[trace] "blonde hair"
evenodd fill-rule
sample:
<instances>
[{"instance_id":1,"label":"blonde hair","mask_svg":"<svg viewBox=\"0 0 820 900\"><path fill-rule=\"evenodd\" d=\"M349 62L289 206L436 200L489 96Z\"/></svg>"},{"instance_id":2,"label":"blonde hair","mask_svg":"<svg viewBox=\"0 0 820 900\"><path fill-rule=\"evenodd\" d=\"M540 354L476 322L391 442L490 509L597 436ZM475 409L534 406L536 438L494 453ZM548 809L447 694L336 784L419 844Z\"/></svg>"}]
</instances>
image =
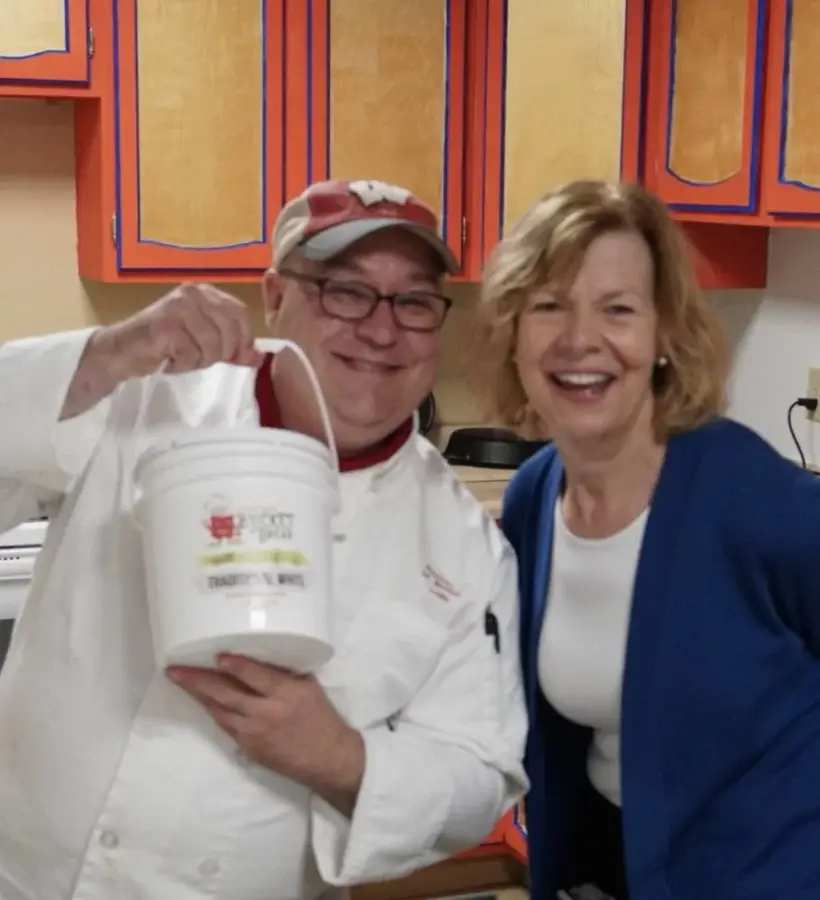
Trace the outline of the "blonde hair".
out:
<instances>
[{"instance_id":1,"label":"blonde hair","mask_svg":"<svg viewBox=\"0 0 820 900\"><path fill-rule=\"evenodd\" d=\"M529 436L549 436L549 423L541 421L529 404L517 372L514 356L519 318L531 293L551 282L571 284L581 266L588 247L597 237L616 230L639 234L648 245L654 268L654 300L657 312L660 353L668 362L655 381L656 398L655 429L659 436L696 427L723 412L729 365L729 354L722 326L697 285L685 238L660 201L638 184L575 180L551 192L534 204L514 225L496 247L485 270L481 301L480 355L493 418Z\"/></svg>"}]
</instances>

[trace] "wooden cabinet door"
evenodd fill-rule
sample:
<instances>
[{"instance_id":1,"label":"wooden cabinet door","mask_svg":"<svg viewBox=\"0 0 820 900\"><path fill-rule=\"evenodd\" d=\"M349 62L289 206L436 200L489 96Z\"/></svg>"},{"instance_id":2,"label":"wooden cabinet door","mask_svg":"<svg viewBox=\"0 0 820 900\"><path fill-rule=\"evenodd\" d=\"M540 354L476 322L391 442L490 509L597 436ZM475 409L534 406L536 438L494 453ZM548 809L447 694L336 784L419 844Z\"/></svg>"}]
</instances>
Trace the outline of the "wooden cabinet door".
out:
<instances>
[{"instance_id":1,"label":"wooden cabinet door","mask_svg":"<svg viewBox=\"0 0 820 900\"><path fill-rule=\"evenodd\" d=\"M652 0L652 65L649 82L649 111L646 146L646 182L675 210L720 213L757 213L760 172L761 119L765 78L767 0Z\"/></svg>"},{"instance_id":2,"label":"wooden cabinet door","mask_svg":"<svg viewBox=\"0 0 820 900\"><path fill-rule=\"evenodd\" d=\"M296 0L287 0L286 141L286 181L288 197L298 194L309 183L326 178L379 180L404 186L437 211L442 221L442 231L457 258L462 258L465 77L465 20L467 0Z\"/></svg>"},{"instance_id":3,"label":"wooden cabinet door","mask_svg":"<svg viewBox=\"0 0 820 900\"><path fill-rule=\"evenodd\" d=\"M282 202L283 64L283 0L113 0L115 19L116 84L117 267L119 271L263 271L270 263L269 234Z\"/></svg>"},{"instance_id":4,"label":"wooden cabinet door","mask_svg":"<svg viewBox=\"0 0 820 900\"><path fill-rule=\"evenodd\" d=\"M817 115L817 99L820 93L820 5L811 0L771 0L771 8L763 186L763 210L774 215L820 216L820 119Z\"/></svg>"},{"instance_id":5,"label":"wooden cabinet door","mask_svg":"<svg viewBox=\"0 0 820 900\"><path fill-rule=\"evenodd\" d=\"M0 5L0 82L29 83L47 83L57 85L83 85L89 82L91 48L87 0L1 0Z\"/></svg>"},{"instance_id":6,"label":"wooden cabinet door","mask_svg":"<svg viewBox=\"0 0 820 900\"><path fill-rule=\"evenodd\" d=\"M523 212L545 193L567 181L584 178L614 180L637 177L639 160L645 7L643 0L573 0L569 2L545 2L541 0L479 0L486 8L487 70L482 182L484 220L482 257L489 253L498 238Z\"/></svg>"}]
</instances>

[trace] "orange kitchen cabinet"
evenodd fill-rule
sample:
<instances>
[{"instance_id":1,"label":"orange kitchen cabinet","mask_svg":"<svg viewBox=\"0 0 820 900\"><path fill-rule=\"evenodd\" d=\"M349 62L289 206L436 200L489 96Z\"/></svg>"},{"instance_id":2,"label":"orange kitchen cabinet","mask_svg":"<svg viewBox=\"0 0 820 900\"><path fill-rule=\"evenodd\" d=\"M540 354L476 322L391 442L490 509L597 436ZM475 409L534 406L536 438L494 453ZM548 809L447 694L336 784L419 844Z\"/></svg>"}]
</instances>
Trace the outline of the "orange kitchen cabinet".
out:
<instances>
[{"instance_id":1,"label":"orange kitchen cabinet","mask_svg":"<svg viewBox=\"0 0 820 900\"><path fill-rule=\"evenodd\" d=\"M769 35L768 82L765 117L762 198L764 211L784 224L795 226L797 217L815 218L814 224L820 223L820 121L816 115L817 98L820 91L820 5L809 0L771 0L771 15Z\"/></svg>"},{"instance_id":2,"label":"orange kitchen cabinet","mask_svg":"<svg viewBox=\"0 0 820 900\"><path fill-rule=\"evenodd\" d=\"M503 232L541 195L564 182L578 178L637 178L640 160L645 0L575 0L571 3L548 3L543 0L475 0L471 37L476 98L471 110L468 146L471 154L473 206L480 206L483 226L472 247L474 264L477 270Z\"/></svg>"},{"instance_id":3,"label":"orange kitchen cabinet","mask_svg":"<svg viewBox=\"0 0 820 900\"><path fill-rule=\"evenodd\" d=\"M93 37L90 27L87 0L4 0L0 5L0 95L62 96L66 94L66 89L87 86L90 81L90 61L93 54Z\"/></svg>"},{"instance_id":4,"label":"orange kitchen cabinet","mask_svg":"<svg viewBox=\"0 0 820 900\"><path fill-rule=\"evenodd\" d=\"M286 195L297 195L309 182L326 178L376 179L405 186L439 212L444 236L457 259L461 259L466 226L464 204L464 139L466 32L467 0L286 0L287 65L285 79Z\"/></svg>"},{"instance_id":5,"label":"orange kitchen cabinet","mask_svg":"<svg viewBox=\"0 0 820 900\"><path fill-rule=\"evenodd\" d=\"M209 280L257 279L270 262L269 234L284 199L283 119L284 113L284 0L91 0L100 17L96 66L100 99L78 102L76 109L77 199L80 274L101 281L170 281L198 277Z\"/></svg>"},{"instance_id":6,"label":"orange kitchen cabinet","mask_svg":"<svg viewBox=\"0 0 820 900\"><path fill-rule=\"evenodd\" d=\"M644 53L646 76L642 114L644 129L642 178L647 186L668 204L688 236L699 280L704 289L765 288L767 275L768 223L758 215L762 148L761 128L766 82L766 41L769 0L651 0L647 7Z\"/></svg>"},{"instance_id":7,"label":"orange kitchen cabinet","mask_svg":"<svg viewBox=\"0 0 820 900\"><path fill-rule=\"evenodd\" d=\"M820 7L812 0L660 0L652 4L646 152L646 182L689 223L735 224L749 227L728 229L735 241L735 253L750 275L757 268L757 283L726 286L762 286L765 282L765 240L771 227L820 227L820 132L813 109L820 83L816 61L820 52ZM746 254L740 248L741 244L749 245Z\"/></svg>"},{"instance_id":8,"label":"orange kitchen cabinet","mask_svg":"<svg viewBox=\"0 0 820 900\"><path fill-rule=\"evenodd\" d=\"M528 857L527 852L527 834L523 800L506 814L482 843L477 847L458 855L462 857L474 857L503 855L511 857L520 863L526 865Z\"/></svg>"},{"instance_id":9,"label":"orange kitchen cabinet","mask_svg":"<svg viewBox=\"0 0 820 900\"><path fill-rule=\"evenodd\" d=\"M658 0L652 6L650 91L654 91L648 113L646 182L675 210L719 213L754 213L758 211L762 130L761 126L766 70L766 17L768 0Z\"/></svg>"},{"instance_id":10,"label":"orange kitchen cabinet","mask_svg":"<svg viewBox=\"0 0 820 900\"><path fill-rule=\"evenodd\" d=\"M469 31L470 58L467 76L473 89L467 111L468 190L466 204L468 221L482 222L476 238L467 246L467 269L478 278L483 263L504 231L541 195L565 181L581 178L643 179L647 114L646 77L648 68L664 49L651 46L651 34L666 36L656 11L672 4L672 0L579 0L570 3L546 3L541 0L475 0ZM700 283L707 288L759 287L765 285L767 230L749 229L737 236L734 229L715 224L685 223ZM648 177L649 186L658 192L659 184Z\"/></svg>"}]
</instances>

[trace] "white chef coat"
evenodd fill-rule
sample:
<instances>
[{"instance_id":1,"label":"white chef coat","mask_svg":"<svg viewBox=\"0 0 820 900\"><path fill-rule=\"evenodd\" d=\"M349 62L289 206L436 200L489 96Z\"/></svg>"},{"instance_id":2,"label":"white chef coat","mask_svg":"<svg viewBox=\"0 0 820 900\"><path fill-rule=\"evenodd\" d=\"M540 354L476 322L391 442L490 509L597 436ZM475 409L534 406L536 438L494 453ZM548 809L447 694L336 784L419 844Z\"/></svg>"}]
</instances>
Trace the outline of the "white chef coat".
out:
<instances>
[{"instance_id":1,"label":"white chef coat","mask_svg":"<svg viewBox=\"0 0 820 900\"><path fill-rule=\"evenodd\" d=\"M49 509L52 521L0 680L0 899L5 900L123 900L142 898L261 900L316 897L329 885L347 885L400 876L479 842L527 786L521 763L526 729L517 650L516 567L512 551L482 508L461 486L437 451L417 433L385 463L343 475L335 554L335 656L318 674L332 702L365 739L366 768L356 809L350 821L303 786L246 761L200 707L155 668L144 586L140 537L129 508L134 458L165 428L258 422L253 370L223 365L190 374L130 381L82 417L58 423L59 412L90 330L4 344L0 350L0 530ZM498 620L500 654L484 626L488 607ZM134 438L137 409L148 390L146 428Z\"/></svg>"}]
</instances>

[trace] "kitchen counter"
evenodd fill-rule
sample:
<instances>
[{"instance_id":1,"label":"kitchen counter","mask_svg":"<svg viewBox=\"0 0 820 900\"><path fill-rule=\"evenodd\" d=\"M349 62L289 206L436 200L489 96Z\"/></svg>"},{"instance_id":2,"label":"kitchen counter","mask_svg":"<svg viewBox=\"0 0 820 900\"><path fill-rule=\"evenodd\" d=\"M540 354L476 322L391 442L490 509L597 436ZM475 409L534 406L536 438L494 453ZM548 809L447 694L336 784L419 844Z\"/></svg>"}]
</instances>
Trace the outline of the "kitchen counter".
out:
<instances>
[{"instance_id":1,"label":"kitchen counter","mask_svg":"<svg viewBox=\"0 0 820 900\"><path fill-rule=\"evenodd\" d=\"M500 518L501 502L506 485L516 469L483 468L474 466L452 465L453 470L457 476L468 488L493 518ZM488 427L481 423L464 423L457 425L436 425L427 436L443 453L452 432L460 428Z\"/></svg>"},{"instance_id":2,"label":"kitchen counter","mask_svg":"<svg viewBox=\"0 0 820 900\"><path fill-rule=\"evenodd\" d=\"M473 495L479 500L490 515L496 519L500 517L503 494L507 483L514 473L515 469L505 469L483 468L464 466L453 466L456 475L468 488Z\"/></svg>"}]
</instances>

